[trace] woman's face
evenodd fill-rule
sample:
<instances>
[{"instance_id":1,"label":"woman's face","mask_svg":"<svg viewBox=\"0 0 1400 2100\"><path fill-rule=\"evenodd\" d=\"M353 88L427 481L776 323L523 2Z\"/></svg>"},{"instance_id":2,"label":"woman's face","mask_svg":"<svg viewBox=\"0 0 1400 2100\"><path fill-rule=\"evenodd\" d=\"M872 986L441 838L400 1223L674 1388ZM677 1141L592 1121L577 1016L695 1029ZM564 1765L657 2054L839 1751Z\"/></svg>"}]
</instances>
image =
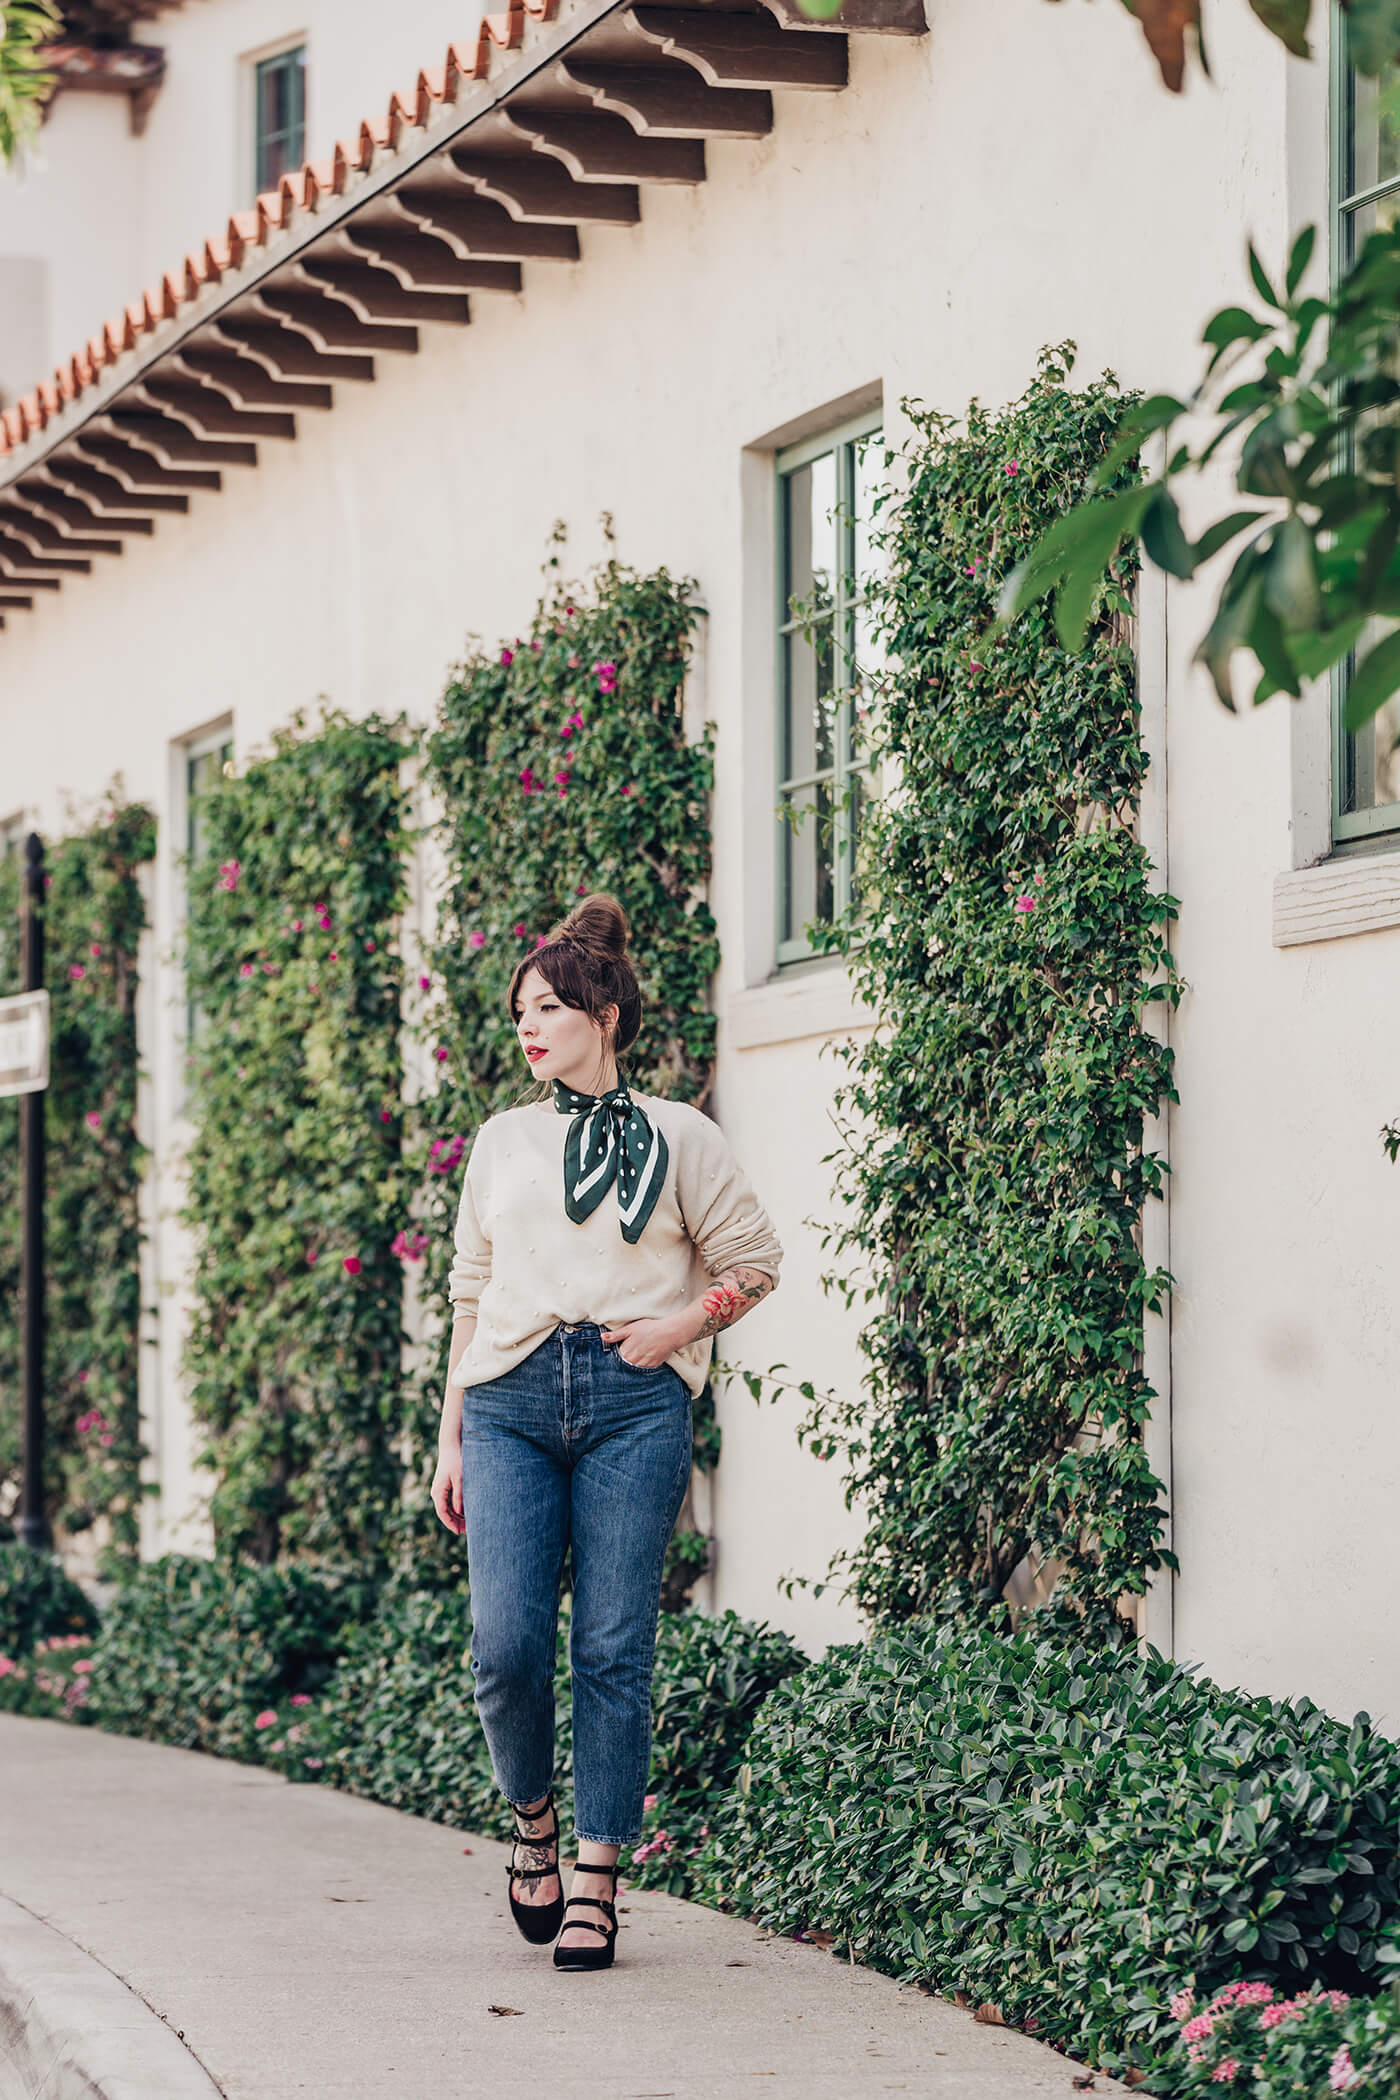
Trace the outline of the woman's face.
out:
<instances>
[{"instance_id":1,"label":"woman's face","mask_svg":"<svg viewBox=\"0 0 1400 2100\"><path fill-rule=\"evenodd\" d=\"M531 969L523 976L517 994L517 1035L534 1077L549 1081L557 1079L581 1092L598 1092L600 1082L609 1076L612 1065L605 1048L602 1026L583 1010L566 1005L538 970ZM615 1026L617 1007L604 1008L604 1019Z\"/></svg>"}]
</instances>

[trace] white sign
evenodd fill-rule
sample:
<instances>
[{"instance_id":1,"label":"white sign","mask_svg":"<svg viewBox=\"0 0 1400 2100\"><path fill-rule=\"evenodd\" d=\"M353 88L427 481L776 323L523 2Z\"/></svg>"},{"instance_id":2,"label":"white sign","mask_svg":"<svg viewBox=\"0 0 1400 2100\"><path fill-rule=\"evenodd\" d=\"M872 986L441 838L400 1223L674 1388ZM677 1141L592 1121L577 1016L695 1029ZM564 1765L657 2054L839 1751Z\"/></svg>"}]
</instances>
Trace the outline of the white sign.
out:
<instances>
[{"instance_id":1,"label":"white sign","mask_svg":"<svg viewBox=\"0 0 1400 2100\"><path fill-rule=\"evenodd\" d=\"M24 1094L47 1089L49 1077L50 994L44 989L0 998L0 1096Z\"/></svg>"}]
</instances>

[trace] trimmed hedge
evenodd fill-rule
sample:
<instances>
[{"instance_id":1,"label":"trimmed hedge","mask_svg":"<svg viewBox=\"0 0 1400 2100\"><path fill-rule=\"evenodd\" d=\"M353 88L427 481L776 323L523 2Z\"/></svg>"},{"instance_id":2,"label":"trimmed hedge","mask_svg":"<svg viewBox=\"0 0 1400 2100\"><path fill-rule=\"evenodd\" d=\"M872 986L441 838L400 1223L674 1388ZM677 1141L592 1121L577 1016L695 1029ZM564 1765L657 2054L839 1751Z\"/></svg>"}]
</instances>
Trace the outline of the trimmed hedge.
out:
<instances>
[{"instance_id":1,"label":"trimmed hedge","mask_svg":"<svg viewBox=\"0 0 1400 2100\"><path fill-rule=\"evenodd\" d=\"M66 1574L57 1556L16 1543L0 1543L0 1653L14 1660L28 1653L39 1641L48 1637L93 1633L98 1626L98 1613L84 1591Z\"/></svg>"},{"instance_id":2,"label":"trimmed hedge","mask_svg":"<svg viewBox=\"0 0 1400 2100\"><path fill-rule=\"evenodd\" d=\"M1157 2069L1173 2023L1168 2002L1185 1977L1206 1992L1236 1977L1375 1993L1400 1965L1397 1846L1400 1841L1400 1745L1377 1734L1363 1714L1348 1728L1304 1699L1284 1703L1224 1689L1149 1652L1148 1658L950 1624L913 1627L840 1649L778 1690L760 1713L736 1787L711 1813L713 1831L696 1864L696 1887L710 1899L786 1933L818 1927L854 1957L952 1996L959 1992L1116 2074Z\"/></svg>"},{"instance_id":3,"label":"trimmed hedge","mask_svg":"<svg viewBox=\"0 0 1400 2100\"><path fill-rule=\"evenodd\" d=\"M108 1608L93 1653L93 1717L107 1730L253 1761L260 1755L256 1716L281 1697L318 1692L330 1679L352 1624L372 1609L373 1588L353 1575L336 1576L291 1561L271 1568L175 1555L145 1565L119 1589Z\"/></svg>"}]
</instances>

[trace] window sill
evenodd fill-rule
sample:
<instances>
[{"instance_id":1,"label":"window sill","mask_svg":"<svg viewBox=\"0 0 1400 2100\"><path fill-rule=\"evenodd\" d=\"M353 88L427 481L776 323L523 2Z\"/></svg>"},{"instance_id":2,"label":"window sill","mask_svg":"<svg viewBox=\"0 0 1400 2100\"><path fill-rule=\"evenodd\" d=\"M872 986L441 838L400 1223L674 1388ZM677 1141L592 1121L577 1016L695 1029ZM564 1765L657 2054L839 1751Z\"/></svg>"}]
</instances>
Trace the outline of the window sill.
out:
<instances>
[{"instance_id":1,"label":"window sill","mask_svg":"<svg viewBox=\"0 0 1400 2100\"><path fill-rule=\"evenodd\" d=\"M789 975L784 973L766 983L738 992L729 999L724 1016L730 1046L739 1050L873 1029L875 1023L870 1008L858 999L846 967L837 966Z\"/></svg>"},{"instance_id":2,"label":"window sill","mask_svg":"<svg viewBox=\"0 0 1400 2100\"><path fill-rule=\"evenodd\" d=\"M1400 851L1326 861L1314 867L1286 872L1275 877L1273 892L1273 944L1278 947L1308 944L1400 926Z\"/></svg>"}]
</instances>

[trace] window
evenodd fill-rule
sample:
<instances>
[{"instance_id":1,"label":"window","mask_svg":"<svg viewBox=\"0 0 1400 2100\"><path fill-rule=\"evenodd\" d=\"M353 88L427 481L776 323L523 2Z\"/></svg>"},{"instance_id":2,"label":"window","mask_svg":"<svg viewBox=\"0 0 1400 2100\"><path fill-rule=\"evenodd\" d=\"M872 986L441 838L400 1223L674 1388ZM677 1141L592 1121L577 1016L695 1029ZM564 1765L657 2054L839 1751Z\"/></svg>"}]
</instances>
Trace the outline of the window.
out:
<instances>
[{"instance_id":1,"label":"window","mask_svg":"<svg viewBox=\"0 0 1400 2100\"><path fill-rule=\"evenodd\" d=\"M208 850L204 801L233 762L233 745L231 737L226 729L212 737L185 746L186 866L193 866ZM186 1050L192 1050L200 1034L202 1015L192 996L186 995Z\"/></svg>"},{"instance_id":2,"label":"window","mask_svg":"<svg viewBox=\"0 0 1400 2100\"><path fill-rule=\"evenodd\" d=\"M1332 262L1334 281L1346 270L1373 230L1392 227L1400 217L1400 65L1390 64L1378 80L1358 76L1348 61L1346 22L1334 8L1333 39L1333 193ZM1339 668L1333 679L1333 838L1340 844L1400 831L1400 696L1395 697L1359 732L1346 732L1342 718L1346 687L1354 658Z\"/></svg>"},{"instance_id":3,"label":"window","mask_svg":"<svg viewBox=\"0 0 1400 2100\"><path fill-rule=\"evenodd\" d=\"M870 792L860 752L860 666L871 661L871 638L862 605L872 566L868 529L880 451L880 415L876 410L830 433L778 453L778 708L779 880L777 960L781 964L812 956L804 931L811 924L832 924L858 907L855 848L862 800Z\"/></svg>"},{"instance_id":4,"label":"window","mask_svg":"<svg viewBox=\"0 0 1400 2100\"><path fill-rule=\"evenodd\" d=\"M254 69L254 162L255 190L259 193L275 189L283 174L299 170L305 158L305 45L300 45L256 62Z\"/></svg>"}]
</instances>

